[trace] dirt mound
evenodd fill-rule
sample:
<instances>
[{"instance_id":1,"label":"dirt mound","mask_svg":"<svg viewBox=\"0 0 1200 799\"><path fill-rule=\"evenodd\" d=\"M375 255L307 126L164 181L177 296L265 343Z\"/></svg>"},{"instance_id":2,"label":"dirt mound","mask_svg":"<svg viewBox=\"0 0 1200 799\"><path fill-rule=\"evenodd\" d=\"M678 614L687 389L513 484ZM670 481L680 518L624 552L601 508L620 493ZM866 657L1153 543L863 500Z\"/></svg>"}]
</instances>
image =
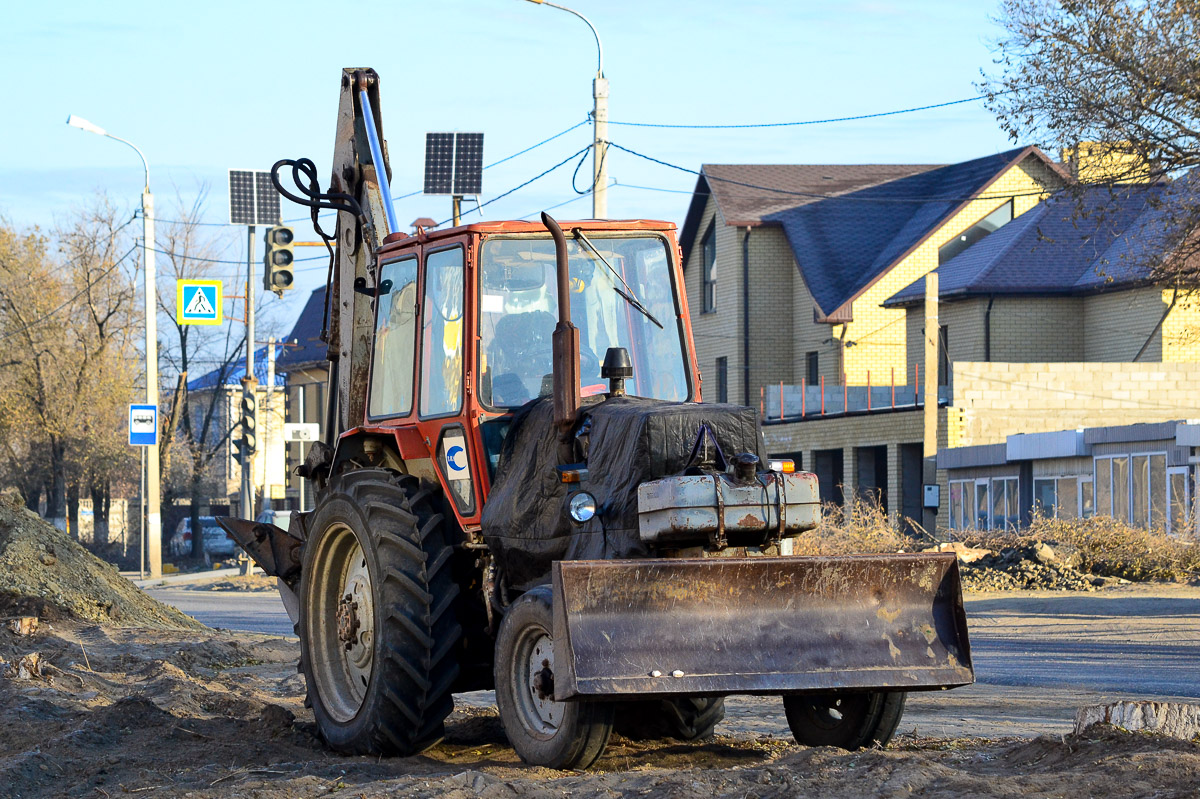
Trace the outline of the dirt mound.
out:
<instances>
[{"instance_id":1,"label":"dirt mound","mask_svg":"<svg viewBox=\"0 0 1200 799\"><path fill-rule=\"evenodd\" d=\"M1093 591L1106 587L1127 582L1118 578L1098 576L1077 569L1071 552L1058 552L1041 541L1026 545L1009 547L988 554L970 563L960 562L960 572L964 589L972 591L1033 590L1068 591Z\"/></svg>"},{"instance_id":2,"label":"dirt mound","mask_svg":"<svg viewBox=\"0 0 1200 799\"><path fill-rule=\"evenodd\" d=\"M64 621L22 637L0 626L0 660L12 661L34 649L42 654L42 672L28 677L0 676L0 798L53 799L64 796L108 796L289 799L299 796L510 798L719 797L817 796L844 799L866 796L939 799L986 797L1193 796L1200 776L1200 744L1094 725L1080 735L1026 739L946 738L901 734L886 749L854 752L795 746L783 725L771 733L728 718L714 739L700 743L613 739L604 757L587 774L524 766L507 743L494 706L459 703L447 723L444 742L411 758L354 757L331 752L318 740L311 710L304 707L304 682L295 672L298 644L285 638L204 630L166 631L108 627Z\"/></svg>"},{"instance_id":3,"label":"dirt mound","mask_svg":"<svg viewBox=\"0 0 1200 799\"><path fill-rule=\"evenodd\" d=\"M0 501L0 615L31 614L53 619L65 616L82 620L128 627L200 629L200 624L175 609L157 602L120 575L112 565L97 558L62 532L25 508Z\"/></svg>"}]
</instances>

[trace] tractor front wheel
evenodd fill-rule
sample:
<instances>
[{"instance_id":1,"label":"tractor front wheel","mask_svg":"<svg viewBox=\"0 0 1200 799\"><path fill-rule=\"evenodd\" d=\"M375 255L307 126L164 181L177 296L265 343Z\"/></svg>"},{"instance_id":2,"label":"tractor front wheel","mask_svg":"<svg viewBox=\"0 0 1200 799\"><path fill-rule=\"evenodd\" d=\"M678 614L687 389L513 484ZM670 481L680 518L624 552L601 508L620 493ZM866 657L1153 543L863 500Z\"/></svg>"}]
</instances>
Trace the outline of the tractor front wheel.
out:
<instances>
[{"instance_id":1,"label":"tractor front wheel","mask_svg":"<svg viewBox=\"0 0 1200 799\"><path fill-rule=\"evenodd\" d=\"M383 470L360 470L336 477L310 520L311 537L305 543L300 594L301 665L318 729L331 748L345 753L411 755L441 740L444 720L453 708L451 688L459 669L453 654L461 633L453 608L458 589L450 574L451 547L444 540L441 515L434 511L431 492L414 477Z\"/></svg>"},{"instance_id":2,"label":"tractor front wheel","mask_svg":"<svg viewBox=\"0 0 1200 799\"><path fill-rule=\"evenodd\" d=\"M906 692L863 692L855 693L802 694L783 697L787 721L796 741L805 746L833 746L853 751L864 747L885 746L894 734L903 713Z\"/></svg>"},{"instance_id":3,"label":"tractor front wheel","mask_svg":"<svg viewBox=\"0 0 1200 799\"><path fill-rule=\"evenodd\" d=\"M495 691L500 717L507 736L517 753L527 764L561 769L586 769L603 753L613 727L613 704L587 701L558 702L554 700L554 657L552 633L551 592L548 586L538 586L520 596L510 607L505 615L497 638L495 664Z\"/></svg>"}]
</instances>

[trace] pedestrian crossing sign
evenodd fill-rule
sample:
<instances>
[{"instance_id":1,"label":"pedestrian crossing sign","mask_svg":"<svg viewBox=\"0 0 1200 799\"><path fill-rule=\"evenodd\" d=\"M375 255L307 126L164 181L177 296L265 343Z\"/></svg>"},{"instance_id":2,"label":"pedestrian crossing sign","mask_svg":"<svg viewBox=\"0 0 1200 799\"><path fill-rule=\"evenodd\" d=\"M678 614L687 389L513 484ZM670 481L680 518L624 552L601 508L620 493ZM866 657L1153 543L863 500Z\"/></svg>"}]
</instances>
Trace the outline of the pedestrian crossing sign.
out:
<instances>
[{"instance_id":1,"label":"pedestrian crossing sign","mask_svg":"<svg viewBox=\"0 0 1200 799\"><path fill-rule=\"evenodd\" d=\"M177 319L180 324L195 325L216 325L223 323L222 302L222 284L220 280L177 280Z\"/></svg>"}]
</instances>

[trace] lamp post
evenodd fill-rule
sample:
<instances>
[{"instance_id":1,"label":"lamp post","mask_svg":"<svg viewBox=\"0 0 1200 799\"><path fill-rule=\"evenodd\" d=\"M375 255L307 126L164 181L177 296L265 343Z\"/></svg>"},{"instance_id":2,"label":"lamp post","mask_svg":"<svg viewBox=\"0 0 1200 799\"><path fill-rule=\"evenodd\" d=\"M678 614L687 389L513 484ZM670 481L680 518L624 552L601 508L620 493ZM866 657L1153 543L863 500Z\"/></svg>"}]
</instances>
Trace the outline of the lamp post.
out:
<instances>
[{"instance_id":1,"label":"lamp post","mask_svg":"<svg viewBox=\"0 0 1200 799\"><path fill-rule=\"evenodd\" d=\"M607 167L606 158L608 147L607 139L609 86L603 72L603 52L600 38L593 24L585 16L570 8L545 0L528 0L530 2L563 10L577 17L587 24L594 36L598 51L598 65L593 84L593 93L594 105L593 110L594 134L593 157L593 218L602 219L607 217Z\"/></svg>"},{"instance_id":2,"label":"lamp post","mask_svg":"<svg viewBox=\"0 0 1200 799\"><path fill-rule=\"evenodd\" d=\"M67 121L68 125L116 140L131 147L141 158L145 172L145 183L142 195L142 208L145 263L145 315L146 403L158 408L157 340L155 307L156 295L156 283L153 197L150 190L148 163L142 151L129 141L113 135L87 120L71 115ZM156 444L147 448L147 513L145 541L151 579L157 579L162 575L160 495L160 458L156 432Z\"/></svg>"}]
</instances>

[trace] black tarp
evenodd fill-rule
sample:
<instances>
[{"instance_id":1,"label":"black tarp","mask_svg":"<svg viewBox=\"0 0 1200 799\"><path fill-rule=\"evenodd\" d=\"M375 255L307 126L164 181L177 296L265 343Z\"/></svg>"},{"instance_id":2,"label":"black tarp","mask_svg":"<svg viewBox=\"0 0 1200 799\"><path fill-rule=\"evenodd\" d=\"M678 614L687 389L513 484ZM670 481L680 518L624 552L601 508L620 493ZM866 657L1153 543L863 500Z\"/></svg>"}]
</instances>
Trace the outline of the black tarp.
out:
<instances>
[{"instance_id":1,"label":"black tarp","mask_svg":"<svg viewBox=\"0 0 1200 799\"><path fill-rule=\"evenodd\" d=\"M708 425L726 456L749 451L766 461L756 410L729 404L676 403L622 396L583 408L580 423L590 419L588 459L589 478L583 487L597 499L598 515L584 525L572 522L565 512L567 488L559 478L557 434L552 422L552 402L548 399L534 400L517 411L502 448L496 475L481 518L482 533L508 584L518 591L549 581L551 565L554 560L636 558L650 555L638 536L637 489L641 483L683 471L702 425Z\"/></svg>"}]
</instances>

